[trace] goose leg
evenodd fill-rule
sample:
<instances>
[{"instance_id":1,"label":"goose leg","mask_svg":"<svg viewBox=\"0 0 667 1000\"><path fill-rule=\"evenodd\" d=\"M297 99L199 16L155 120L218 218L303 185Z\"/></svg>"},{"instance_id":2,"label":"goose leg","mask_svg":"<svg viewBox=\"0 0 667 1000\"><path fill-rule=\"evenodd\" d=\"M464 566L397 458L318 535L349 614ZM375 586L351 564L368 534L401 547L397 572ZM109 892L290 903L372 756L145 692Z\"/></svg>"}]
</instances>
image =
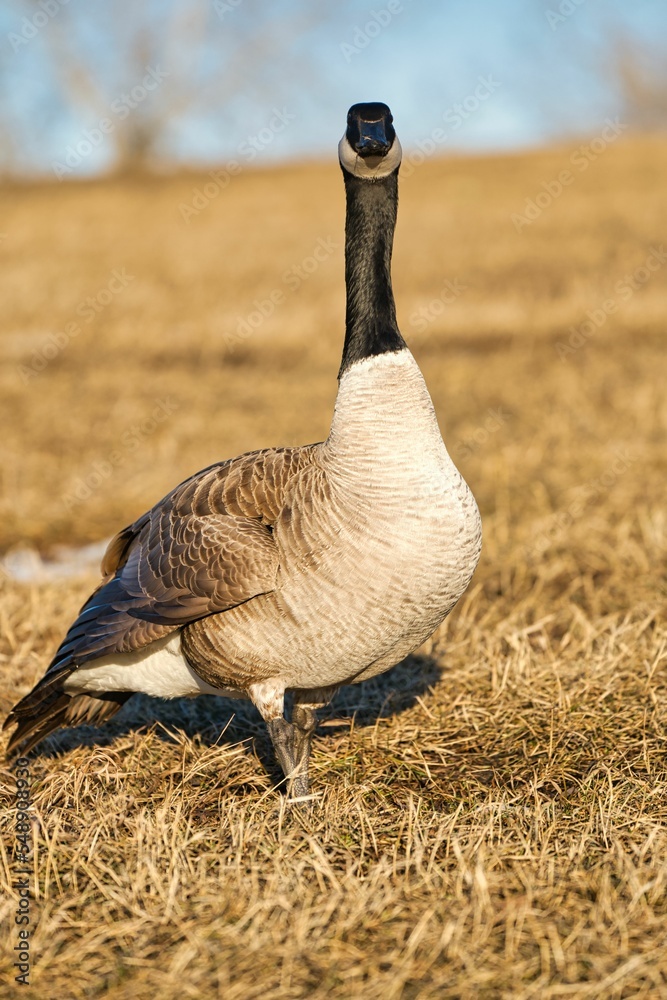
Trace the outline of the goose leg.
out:
<instances>
[{"instance_id":1,"label":"goose leg","mask_svg":"<svg viewBox=\"0 0 667 1000\"><path fill-rule=\"evenodd\" d=\"M284 718L284 699L285 689L284 684L274 678L248 686L248 694L264 720L273 746L276 759L289 783L297 767L295 726Z\"/></svg>"},{"instance_id":2,"label":"goose leg","mask_svg":"<svg viewBox=\"0 0 667 1000\"><path fill-rule=\"evenodd\" d=\"M290 724L284 717L268 720L266 724L273 745L276 758L288 780L288 788L290 796L296 798L308 795L309 791L308 770L312 738L316 725L315 713L312 709L301 706L295 706Z\"/></svg>"},{"instance_id":3,"label":"goose leg","mask_svg":"<svg viewBox=\"0 0 667 1000\"><path fill-rule=\"evenodd\" d=\"M313 734L316 728L315 710L329 702L336 688L295 691L291 723L284 718L284 688L279 683L270 681L253 685L249 689L250 696L264 719L273 745L275 756L287 779L290 796L296 799L309 795L309 781L308 772Z\"/></svg>"},{"instance_id":4,"label":"goose leg","mask_svg":"<svg viewBox=\"0 0 667 1000\"><path fill-rule=\"evenodd\" d=\"M312 707L296 703L292 713L294 740L295 766L290 790L293 797L307 796L309 792L309 780L308 771L313 737L316 727L316 719L315 712Z\"/></svg>"},{"instance_id":5,"label":"goose leg","mask_svg":"<svg viewBox=\"0 0 667 1000\"><path fill-rule=\"evenodd\" d=\"M309 796L309 776L308 772L313 738L317 726L316 709L323 707L329 703L337 688L333 686L326 688L296 691L294 695L294 705L292 713L292 723L294 727L295 739L294 745L295 757L295 772L291 787L291 794L295 797Z\"/></svg>"},{"instance_id":6,"label":"goose leg","mask_svg":"<svg viewBox=\"0 0 667 1000\"><path fill-rule=\"evenodd\" d=\"M278 718L270 719L265 722L272 742L276 758L286 778L290 779L296 770L295 727L282 716Z\"/></svg>"}]
</instances>

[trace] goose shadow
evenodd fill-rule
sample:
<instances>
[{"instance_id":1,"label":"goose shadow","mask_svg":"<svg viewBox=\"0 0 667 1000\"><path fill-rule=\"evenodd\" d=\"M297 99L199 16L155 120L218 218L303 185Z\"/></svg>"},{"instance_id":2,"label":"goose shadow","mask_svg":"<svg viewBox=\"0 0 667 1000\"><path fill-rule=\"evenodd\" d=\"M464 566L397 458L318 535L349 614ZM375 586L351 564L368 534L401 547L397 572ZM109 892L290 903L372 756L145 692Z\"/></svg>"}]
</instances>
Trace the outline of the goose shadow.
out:
<instances>
[{"instance_id":1,"label":"goose shadow","mask_svg":"<svg viewBox=\"0 0 667 1000\"><path fill-rule=\"evenodd\" d=\"M283 777L276 763L266 727L257 710L250 701L207 695L169 700L134 693L114 718L99 728L87 725L58 730L47 738L30 753L32 759L61 757L75 748L111 746L117 739L133 733L153 730L160 740L171 743L178 732L206 747L243 744L247 753L255 755L275 782L282 782ZM373 727L379 719L398 716L410 709L439 682L443 669L432 656L414 653L383 674L362 682L341 687L329 705L318 711L318 723L325 726L321 731L332 735L349 730L352 722L356 728Z\"/></svg>"}]
</instances>

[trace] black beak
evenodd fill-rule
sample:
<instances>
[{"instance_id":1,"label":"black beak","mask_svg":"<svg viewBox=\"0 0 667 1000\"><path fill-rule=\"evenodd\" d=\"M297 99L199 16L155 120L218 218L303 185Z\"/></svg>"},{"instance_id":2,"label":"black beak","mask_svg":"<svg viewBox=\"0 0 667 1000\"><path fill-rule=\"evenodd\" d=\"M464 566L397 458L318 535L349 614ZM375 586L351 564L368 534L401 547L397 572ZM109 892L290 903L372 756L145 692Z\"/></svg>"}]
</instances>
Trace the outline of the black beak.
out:
<instances>
[{"instance_id":1,"label":"black beak","mask_svg":"<svg viewBox=\"0 0 667 1000\"><path fill-rule=\"evenodd\" d=\"M354 151L362 158L385 157L391 148L395 138L392 115L388 107L380 103L355 104L349 111L347 129L347 140Z\"/></svg>"},{"instance_id":2,"label":"black beak","mask_svg":"<svg viewBox=\"0 0 667 1000\"><path fill-rule=\"evenodd\" d=\"M360 122L360 137L353 147L358 154L363 158L374 156L385 156L391 147L391 142L386 136L384 120L375 122Z\"/></svg>"}]
</instances>

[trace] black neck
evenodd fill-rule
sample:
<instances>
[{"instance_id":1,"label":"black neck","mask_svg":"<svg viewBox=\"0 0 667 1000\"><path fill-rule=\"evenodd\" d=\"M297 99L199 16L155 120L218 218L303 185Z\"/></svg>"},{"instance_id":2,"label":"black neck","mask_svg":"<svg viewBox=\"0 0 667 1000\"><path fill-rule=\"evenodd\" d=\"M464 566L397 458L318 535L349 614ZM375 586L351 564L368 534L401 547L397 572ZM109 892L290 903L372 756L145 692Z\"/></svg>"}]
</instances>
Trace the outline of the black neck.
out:
<instances>
[{"instance_id":1,"label":"black neck","mask_svg":"<svg viewBox=\"0 0 667 1000\"><path fill-rule=\"evenodd\" d=\"M346 316L346 332L339 378L353 363L367 357L400 350L406 346L398 329L391 280L391 259L398 198L398 169L388 176L372 181L353 176L343 169L347 200L346 221L345 273L347 295Z\"/></svg>"}]
</instances>

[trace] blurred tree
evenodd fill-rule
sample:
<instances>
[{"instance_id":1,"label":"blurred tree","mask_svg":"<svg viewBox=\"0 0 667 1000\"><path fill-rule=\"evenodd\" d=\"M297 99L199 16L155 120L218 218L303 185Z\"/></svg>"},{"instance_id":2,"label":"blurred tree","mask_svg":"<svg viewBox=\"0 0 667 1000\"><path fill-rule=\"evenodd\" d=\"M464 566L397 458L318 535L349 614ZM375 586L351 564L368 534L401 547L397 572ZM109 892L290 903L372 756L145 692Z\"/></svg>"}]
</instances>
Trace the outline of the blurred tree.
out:
<instances>
[{"instance_id":1,"label":"blurred tree","mask_svg":"<svg viewBox=\"0 0 667 1000\"><path fill-rule=\"evenodd\" d=\"M137 171L152 167L172 153L175 137L201 128L229 128L230 117L259 102L271 106L283 100L289 84L298 77L306 88L312 68L307 44L302 43L308 29L328 15L305 0L288 0L276 6L255 0L116 0L112 3L75 4L65 0L38 0L11 4L16 16L7 37L15 56L35 58L39 51L39 73L49 81L40 106L51 109L44 116L75 120L81 132L74 135L93 145L101 129L107 158L115 171ZM0 127L8 137L13 131L3 119L0 111ZM108 121L106 130L98 123Z\"/></svg>"},{"instance_id":2,"label":"blurred tree","mask_svg":"<svg viewBox=\"0 0 667 1000\"><path fill-rule=\"evenodd\" d=\"M667 62L665 58L664 45L659 49L645 45L641 46L626 38L616 40L612 49L614 57L610 67L610 75L612 79L618 81L624 106L624 116L631 126L649 131L661 130L667 128Z\"/></svg>"},{"instance_id":3,"label":"blurred tree","mask_svg":"<svg viewBox=\"0 0 667 1000\"><path fill-rule=\"evenodd\" d=\"M6 102L0 100L0 175L16 172L19 159L19 138L16 130L13 126L12 116ZM0 52L0 95L7 93L9 86L8 57L7 52L3 48Z\"/></svg>"},{"instance_id":4,"label":"blurred tree","mask_svg":"<svg viewBox=\"0 0 667 1000\"><path fill-rule=\"evenodd\" d=\"M490 0L401 0L391 15L387 0L341 0L323 5L300 0L84 0L2 0L0 7L0 169L14 173L50 169L58 176L107 170L140 171L166 162L199 163L235 153L247 131L262 132L277 107L325 119L344 98L360 99L385 53L404 104L420 106L412 136L404 118L406 142L429 134L449 101L464 95L481 70L496 74L503 87L496 111L520 135L544 142L595 131L607 115L620 115L632 125L659 129L667 124L667 64L657 50L664 0L589 0L585 3L555 0L514 0L501 6ZM449 75L442 70L446 50L454 66ZM437 45L424 46L426 37Z\"/></svg>"}]
</instances>

